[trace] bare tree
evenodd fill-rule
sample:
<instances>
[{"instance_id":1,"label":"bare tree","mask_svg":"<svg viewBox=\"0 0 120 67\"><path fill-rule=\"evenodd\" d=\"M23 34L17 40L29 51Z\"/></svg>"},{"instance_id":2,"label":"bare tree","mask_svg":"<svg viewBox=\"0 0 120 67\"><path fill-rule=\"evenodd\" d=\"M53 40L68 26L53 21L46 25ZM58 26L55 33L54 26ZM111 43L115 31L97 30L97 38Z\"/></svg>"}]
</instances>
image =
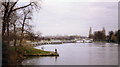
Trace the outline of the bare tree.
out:
<instances>
[{"instance_id":1,"label":"bare tree","mask_svg":"<svg viewBox=\"0 0 120 67\"><path fill-rule=\"evenodd\" d=\"M25 28L24 30L25 26L25 25L27 21L27 20L31 19L30 15L28 15L32 12L28 9L29 10L26 10L24 8L23 13L23 19L21 32L21 36L20 43L20 47L22 45L22 41L24 37L24 32Z\"/></svg>"},{"instance_id":2,"label":"bare tree","mask_svg":"<svg viewBox=\"0 0 120 67\"><path fill-rule=\"evenodd\" d=\"M8 37L8 40L7 41L9 45L9 31L10 27L9 29L11 22L10 24L11 19L14 19L12 18L11 17L13 12L17 12L15 11L20 12L17 10L28 8L28 7L33 9L39 6L35 3L37 2L31 2L26 5L21 6L17 7L17 4L19 0L17 0L14 2L9 2L12 0L8 0L8 2L2 2L3 9L2 13L3 11L3 16L2 29L2 34L4 41L5 39L4 40L5 37L4 36Z\"/></svg>"},{"instance_id":3,"label":"bare tree","mask_svg":"<svg viewBox=\"0 0 120 67\"><path fill-rule=\"evenodd\" d=\"M14 2L10 2L13 0L5 0L4 2L0 2L0 15L1 13L0 17L2 17L2 50L4 51L3 54L3 59L2 57L3 61L4 64L2 65L7 64L10 62L9 58L9 54L10 55L8 50L8 46L10 46L11 39L12 40L14 40L14 46L16 46L17 37L19 32L21 31L22 31L21 35L23 36L22 32L23 33L24 32L26 21L26 19L30 19L28 17L29 11L27 12L24 14L23 12L22 14L20 15L18 15L21 10L24 9L28 9L29 8L34 9L38 7L38 5L36 4L37 3L32 1L27 4L18 6L18 3L20 3L19 0L15 0ZM20 17L24 17L26 18L24 20L23 18L22 28L16 25L22 23L18 21L20 20L19 17L22 18ZM31 13L33 11L31 10L30 10ZM22 29L19 31L18 30L18 29ZM20 16L23 14L24 16L22 16ZM25 17L25 15L27 16ZM13 36L15 37L12 37ZM9 59L9 62L8 61Z\"/></svg>"}]
</instances>

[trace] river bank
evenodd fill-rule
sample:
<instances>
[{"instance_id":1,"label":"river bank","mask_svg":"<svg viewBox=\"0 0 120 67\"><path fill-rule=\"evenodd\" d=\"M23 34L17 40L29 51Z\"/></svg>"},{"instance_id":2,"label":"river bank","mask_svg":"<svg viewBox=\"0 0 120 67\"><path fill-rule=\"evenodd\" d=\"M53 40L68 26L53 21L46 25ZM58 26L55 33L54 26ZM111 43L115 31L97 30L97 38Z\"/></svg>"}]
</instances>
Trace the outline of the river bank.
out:
<instances>
[{"instance_id":1,"label":"river bank","mask_svg":"<svg viewBox=\"0 0 120 67\"><path fill-rule=\"evenodd\" d=\"M34 46L29 46L31 45L27 46L15 46L17 47L10 46L8 50L9 52L8 51L9 55L8 53L9 57L9 61L8 59L9 63L9 65L21 65L21 62L27 58L33 56L59 56L59 54L55 52L50 51L46 51L38 49L35 49Z\"/></svg>"}]
</instances>

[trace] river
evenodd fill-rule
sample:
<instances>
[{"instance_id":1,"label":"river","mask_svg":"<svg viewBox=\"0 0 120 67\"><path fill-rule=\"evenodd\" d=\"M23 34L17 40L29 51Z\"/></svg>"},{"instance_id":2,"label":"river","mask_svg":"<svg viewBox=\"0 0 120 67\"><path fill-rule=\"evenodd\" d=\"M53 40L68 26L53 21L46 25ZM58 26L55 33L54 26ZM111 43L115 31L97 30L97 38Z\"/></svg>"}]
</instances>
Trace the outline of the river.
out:
<instances>
[{"instance_id":1,"label":"river","mask_svg":"<svg viewBox=\"0 0 120 67\"><path fill-rule=\"evenodd\" d=\"M62 44L52 44L44 45L35 47L33 48L40 49L42 48L40 47L44 47L44 50L49 51L54 51L56 48L59 54L59 56L57 57L52 56L54 57L47 56L49 57L33 57L26 59L21 63L24 65L118 65L118 44L110 43L66 43Z\"/></svg>"}]
</instances>

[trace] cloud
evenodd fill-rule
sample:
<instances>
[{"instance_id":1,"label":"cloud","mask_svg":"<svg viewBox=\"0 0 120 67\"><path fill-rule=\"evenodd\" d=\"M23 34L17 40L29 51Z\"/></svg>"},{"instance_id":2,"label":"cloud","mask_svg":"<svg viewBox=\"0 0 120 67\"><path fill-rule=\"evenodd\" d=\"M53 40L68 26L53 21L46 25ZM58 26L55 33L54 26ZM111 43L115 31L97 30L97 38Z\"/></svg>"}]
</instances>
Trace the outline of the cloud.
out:
<instances>
[{"instance_id":1,"label":"cloud","mask_svg":"<svg viewBox=\"0 0 120 67\"><path fill-rule=\"evenodd\" d=\"M59 34L63 35L66 34L70 35L71 34L86 35L86 36L88 35L89 27L91 27L95 30L101 30L103 26L104 27L105 27L107 31L112 30L116 30L117 28L118 23L117 20L118 22L117 16L118 18L117 7L118 6L116 2L115 3L109 2L65 2L63 3L51 4L47 3L49 4L44 4L42 8L39 13L35 13L34 16L34 20L33 20L35 23L36 28L35 29L36 31L40 31L45 35L51 35L49 34L54 35Z\"/></svg>"}]
</instances>

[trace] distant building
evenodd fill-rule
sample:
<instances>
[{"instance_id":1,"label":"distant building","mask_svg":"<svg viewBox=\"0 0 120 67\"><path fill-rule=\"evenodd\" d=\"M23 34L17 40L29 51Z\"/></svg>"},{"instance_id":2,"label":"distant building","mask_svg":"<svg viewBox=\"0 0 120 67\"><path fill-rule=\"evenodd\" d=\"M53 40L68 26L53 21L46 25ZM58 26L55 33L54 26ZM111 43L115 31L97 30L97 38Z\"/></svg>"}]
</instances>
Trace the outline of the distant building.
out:
<instances>
[{"instance_id":1,"label":"distant building","mask_svg":"<svg viewBox=\"0 0 120 67\"><path fill-rule=\"evenodd\" d=\"M106 32L104 26L102 31L95 31L94 34L94 41L105 41L106 39Z\"/></svg>"},{"instance_id":2,"label":"distant building","mask_svg":"<svg viewBox=\"0 0 120 67\"><path fill-rule=\"evenodd\" d=\"M89 38L93 38L92 29L90 26L89 34Z\"/></svg>"},{"instance_id":3,"label":"distant building","mask_svg":"<svg viewBox=\"0 0 120 67\"><path fill-rule=\"evenodd\" d=\"M103 31L104 35L106 35L106 31L104 27L103 28L102 33Z\"/></svg>"}]
</instances>

